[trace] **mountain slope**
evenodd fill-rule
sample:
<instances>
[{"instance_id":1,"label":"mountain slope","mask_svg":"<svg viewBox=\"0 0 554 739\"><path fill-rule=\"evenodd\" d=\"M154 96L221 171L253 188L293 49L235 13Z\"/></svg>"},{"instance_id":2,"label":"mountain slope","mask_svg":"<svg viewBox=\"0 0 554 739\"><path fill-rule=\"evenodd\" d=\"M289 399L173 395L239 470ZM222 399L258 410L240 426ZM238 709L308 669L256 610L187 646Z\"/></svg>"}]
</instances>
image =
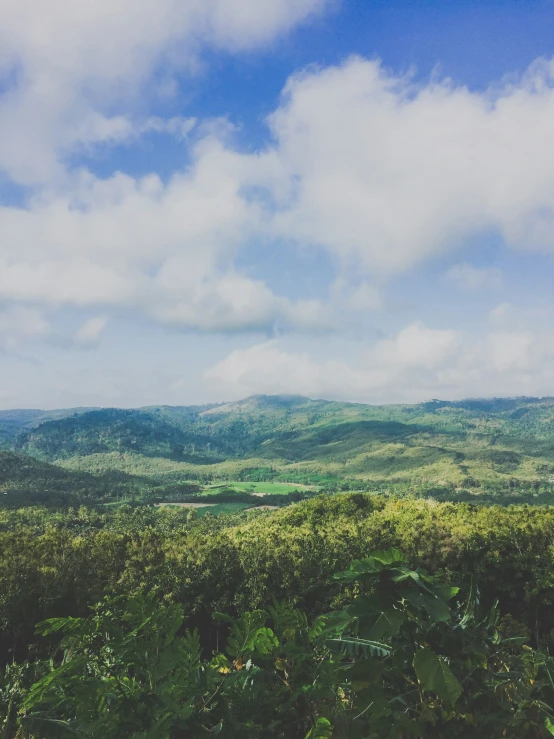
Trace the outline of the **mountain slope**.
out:
<instances>
[{"instance_id":1,"label":"mountain slope","mask_svg":"<svg viewBox=\"0 0 554 739\"><path fill-rule=\"evenodd\" d=\"M0 447L9 447L14 441L17 436L24 431L35 427L48 420L57 420L68 416L93 410L92 408L80 408L78 409L63 409L46 411L38 409L26 409L0 410Z\"/></svg>"},{"instance_id":2,"label":"mountain slope","mask_svg":"<svg viewBox=\"0 0 554 739\"><path fill-rule=\"evenodd\" d=\"M297 396L255 396L239 402L207 406L174 407L158 406L134 410L102 409L48 421L20 434L14 445L16 450L75 469L133 471L135 465L138 473L194 479L289 479L294 481L332 479L477 487L483 484L517 481L543 486L554 473L554 398L527 398L431 402L414 405L371 406L310 399Z\"/></svg>"},{"instance_id":3,"label":"mountain slope","mask_svg":"<svg viewBox=\"0 0 554 739\"><path fill-rule=\"evenodd\" d=\"M132 452L151 456L174 457L193 460L199 463L207 461L220 461L233 451L230 444L221 444L219 449L200 429L191 432L192 424L186 422L188 415L184 412L181 425L165 419L163 412L145 410L102 409L42 423L37 427L21 434L13 444L16 449L45 460L61 459L77 455L82 456L93 454L113 452Z\"/></svg>"},{"instance_id":4,"label":"mountain slope","mask_svg":"<svg viewBox=\"0 0 554 739\"><path fill-rule=\"evenodd\" d=\"M108 487L116 489L125 477L119 474L107 477L103 476L96 477L83 471L69 471L29 456L0 450L0 501L3 505L8 504L16 505L45 502L54 503L77 503L84 500L100 498Z\"/></svg>"}]
</instances>

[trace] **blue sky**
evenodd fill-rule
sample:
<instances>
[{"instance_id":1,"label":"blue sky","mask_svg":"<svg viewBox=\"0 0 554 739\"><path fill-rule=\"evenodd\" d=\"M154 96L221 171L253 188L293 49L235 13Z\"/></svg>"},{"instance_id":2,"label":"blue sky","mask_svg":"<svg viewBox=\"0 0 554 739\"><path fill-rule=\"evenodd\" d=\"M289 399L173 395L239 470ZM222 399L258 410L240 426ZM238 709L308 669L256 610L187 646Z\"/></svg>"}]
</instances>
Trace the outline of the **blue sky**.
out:
<instances>
[{"instance_id":1,"label":"blue sky","mask_svg":"<svg viewBox=\"0 0 554 739\"><path fill-rule=\"evenodd\" d=\"M0 407L135 406L154 403L189 404L235 399L254 393L293 393L366 402L414 402L434 397L554 394L554 2L453 2L341 0L84 0L79 4L0 1L0 260Z\"/></svg>"}]
</instances>

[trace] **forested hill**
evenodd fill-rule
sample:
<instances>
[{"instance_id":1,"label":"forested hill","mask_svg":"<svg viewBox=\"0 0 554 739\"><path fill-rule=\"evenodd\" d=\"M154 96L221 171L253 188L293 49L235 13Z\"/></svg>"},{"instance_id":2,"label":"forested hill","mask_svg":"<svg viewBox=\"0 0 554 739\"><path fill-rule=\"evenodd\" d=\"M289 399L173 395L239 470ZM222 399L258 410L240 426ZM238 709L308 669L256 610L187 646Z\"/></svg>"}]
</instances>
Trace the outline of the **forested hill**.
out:
<instances>
[{"instance_id":1,"label":"forested hill","mask_svg":"<svg viewBox=\"0 0 554 739\"><path fill-rule=\"evenodd\" d=\"M332 480L412 482L473 487L489 482L523 481L538 486L549 485L549 477L554 475L554 398L525 398L457 401L453 402L435 400L420 404L375 406L308 399L300 396L255 396L239 402L217 405L182 407L157 406L131 410L111 409L50 412L47 421L37 412L13 412L0 414L0 435L5 447L70 469L97 472L118 470L133 474L178 474L187 479L281 479L314 482Z\"/></svg>"},{"instance_id":2,"label":"forested hill","mask_svg":"<svg viewBox=\"0 0 554 739\"><path fill-rule=\"evenodd\" d=\"M77 505L83 502L93 503L104 498L117 498L127 494L131 490L141 491L153 489L152 481L115 470L110 470L96 474L78 470L66 470L59 466L22 454L6 451L0 451L0 506L10 506L44 504L58 506Z\"/></svg>"},{"instance_id":3,"label":"forested hill","mask_svg":"<svg viewBox=\"0 0 554 739\"><path fill-rule=\"evenodd\" d=\"M13 443L14 439L24 430L34 428L44 421L58 419L73 415L76 413L83 413L94 409L91 408L80 408L78 409L61 409L48 411L36 409L28 409L0 410L0 446L7 446Z\"/></svg>"}]
</instances>

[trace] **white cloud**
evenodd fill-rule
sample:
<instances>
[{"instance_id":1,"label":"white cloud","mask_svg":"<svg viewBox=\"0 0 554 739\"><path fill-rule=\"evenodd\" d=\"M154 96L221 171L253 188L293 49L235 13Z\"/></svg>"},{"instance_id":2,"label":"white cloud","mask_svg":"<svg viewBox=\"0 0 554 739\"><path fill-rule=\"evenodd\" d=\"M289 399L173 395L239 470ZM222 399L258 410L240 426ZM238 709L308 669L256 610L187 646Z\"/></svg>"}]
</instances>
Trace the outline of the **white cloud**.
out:
<instances>
[{"instance_id":1,"label":"white cloud","mask_svg":"<svg viewBox=\"0 0 554 739\"><path fill-rule=\"evenodd\" d=\"M0 207L0 300L39 309L78 306L109 314L120 312L199 331L272 330L281 326L313 331L337 327L349 311L361 313L382 308L379 288L385 279L442 252L455 249L481 229L497 229L511 246L552 249L554 208L554 64L538 61L523 78L482 94L436 80L424 86L385 70L376 62L354 58L337 67L306 71L291 78L270 124L274 139L269 147L252 155L236 151L224 126L202 127L190 147L191 165L164 183L156 174L137 179L118 172L102 181L85 172L67 171L59 164L65 152L102 140L120 140L147 132L166 132L185 137L194 122L186 118L163 119L135 114L133 96L164 63L174 70L198 58L197 42L235 50L262 44L324 6L317 0L266 0L255 4L242 0L141 1L140 10L128 0L85 2L69 8L60 0L33 15L36 2L10 3L0 0L0 26L6 34L0 65L9 77L0 105L0 125L11 133L0 144L0 163L20 181L46 181L22 207ZM236 266L242 247L277 248L284 237L292 244L325 248L338 275L327 306L318 300L291 300ZM431 370L455 388L461 365L450 362L462 348L459 331L432 330L416 324L376 347L370 384L366 368L352 377L352 388L387 387L385 367L410 367L418 376L431 378ZM450 279L475 289L500 279L496 272L459 264L450 270ZM512 354L499 338L501 348L494 351L497 372ZM410 382L406 373L397 382Z\"/></svg>"},{"instance_id":2,"label":"white cloud","mask_svg":"<svg viewBox=\"0 0 554 739\"><path fill-rule=\"evenodd\" d=\"M345 395L355 392L360 383L358 374L339 361L330 360L320 363L313 360L307 353L295 354L284 351L279 348L279 344L276 340L253 346L245 350L236 350L223 360L205 372L204 378L209 385L221 395L227 394L235 399L258 393L295 393L316 396L333 397L341 386Z\"/></svg>"},{"instance_id":3,"label":"white cloud","mask_svg":"<svg viewBox=\"0 0 554 739\"><path fill-rule=\"evenodd\" d=\"M189 171L174 176L166 186L154 175L137 180L119 173L104 182L84 174L70 194L40 195L26 208L0 208L0 225L5 239L0 255L0 300L61 307L65 305L131 311L163 323L206 331L271 330L275 324L306 330L328 326L329 318L318 301L294 300L274 295L264 282L239 274L233 267L233 260L243 241L256 232L262 219L257 205L247 202L240 194L241 183L247 181L250 160L223 148L219 141L209 138L202 141Z\"/></svg>"},{"instance_id":4,"label":"white cloud","mask_svg":"<svg viewBox=\"0 0 554 739\"><path fill-rule=\"evenodd\" d=\"M467 263L458 263L449 268L445 273L445 278L449 281L457 285L460 289L469 291L486 290L495 290L500 288L502 284L502 271L497 268L479 268Z\"/></svg>"},{"instance_id":5,"label":"white cloud","mask_svg":"<svg viewBox=\"0 0 554 739\"><path fill-rule=\"evenodd\" d=\"M5 350L13 350L25 339L44 336L48 334L50 330L50 325L41 312L35 309L19 305L14 305L0 312L0 349Z\"/></svg>"},{"instance_id":6,"label":"white cloud","mask_svg":"<svg viewBox=\"0 0 554 739\"><path fill-rule=\"evenodd\" d=\"M377 311L383 307L383 303L381 295L378 289L374 286L366 282L362 282L353 289L347 300L348 307L354 311L368 312Z\"/></svg>"},{"instance_id":7,"label":"white cloud","mask_svg":"<svg viewBox=\"0 0 554 739\"><path fill-rule=\"evenodd\" d=\"M74 343L78 346L83 347L93 346L97 344L108 322L107 316L96 316L85 321L75 333L73 339Z\"/></svg>"},{"instance_id":8,"label":"white cloud","mask_svg":"<svg viewBox=\"0 0 554 739\"><path fill-rule=\"evenodd\" d=\"M198 121L194 118L188 118L181 116L177 116L165 119L155 116L151 116L143 124L135 126L135 130L138 135L149 133L163 133L172 135L179 139L185 139L195 126Z\"/></svg>"},{"instance_id":9,"label":"white cloud","mask_svg":"<svg viewBox=\"0 0 554 739\"><path fill-rule=\"evenodd\" d=\"M456 331L448 330L429 329L420 323L414 323L404 328L392 339L385 339L380 341L375 348L374 356L380 365L393 367L400 366L407 368L414 367L437 368L446 360L454 355L460 344L460 336Z\"/></svg>"},{"instance_id":10,"label":"white cloud","mask_svg":"<svg viewBox=\"0 0 554 739\"><path fill-rule=\"evenodd\" d=\"M289 79L281 105L270 120L283 179L288 182L288 190L281 181L275 195L277 213L273 224L276 232L303 243L319 244L342 259L343 264L377 274L389 274L407 269L433 255L460 246L464 240L486 229L498 230L508 244L516 247L550 249L554 248L554 132L549 122L554 116L554 62L538 60L521 79L484 92L473 92L445 81L416 84L410 76L396 76L373 61L354 57L338 67L307 71Z\"/></svg>"},{"instance_id":11,"label":"white cloud","mask_svg":"<svg viewBox=\"0 0 554 739\"><path fill-rule=\"evenodd\" d=\"M508 301L501 303L490 311L488 318L490 323L494 326L510 325L515 319L515 313L514 306L510 303Z\"/></svg>"},{"instance_id":12,"label":"white cloud","mask_svg":"<svg viewBox=\"0 0 554 739\"><path fill-rule=\"evenodd\" d=\"M287 351L281 341L273 341L234 351L207 371L204 376L206 384L221 396L233 399L257 393L298 393L313 397L322 397L363 402L419 402L433 397L456 398L483 396L546 395L554 392L554 332L493 331L480 338L463 336L457 332L431 329L421 324L413 324L406 327L391 339L381 340L367 352L363 360L355 363L317 358L309 354Z\"/></svg>"},{"instance_id":13,"label":"white cloud","mask_svg":"<svg viewBox=\"0 0 554 739\"><path fill-rule=\"evenodd\" d=\"M490 334L489 339L491 368L499 372L503 372L515 370L525 370L532 369L536 356L537 348L535 344L535 337L532 332L502 331L497 331Z\"/></svg>"},{"instance_id":14,"label":"white cloud","mask_svg":"<svg viewBox=\"0 0 554 739\"><path fill-rule=\"evenodd\" d=\"M83 0L79 2L27 0L0 0L0 80L5 90L0 99L0 130L10 133L0 138L0 167L12 178L23 183L44 182L63 175L60 160L80 147L117 140L137 133L131 118L145 103L145 86L155 95L154 72L161 72L161 86L167 88L167 80L175 71L194 68L205 46L232 51L248 50L267 43L324 8L326 0L204 0Z\"/></svg>"}]
</instances>

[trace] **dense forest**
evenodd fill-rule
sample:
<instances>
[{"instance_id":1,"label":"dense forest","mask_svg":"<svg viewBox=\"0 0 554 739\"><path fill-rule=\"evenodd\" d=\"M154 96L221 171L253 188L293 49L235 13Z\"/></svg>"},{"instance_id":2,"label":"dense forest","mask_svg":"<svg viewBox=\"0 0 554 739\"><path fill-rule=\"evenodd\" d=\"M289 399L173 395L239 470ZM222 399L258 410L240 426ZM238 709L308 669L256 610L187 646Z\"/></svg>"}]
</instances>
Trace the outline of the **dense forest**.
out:
<instances>
[{"instance_id":1,"label":"dense forest","mask_svg":"<svg viewBox=\"0 0 554 739\"><path fill-rule=\"evenodd\" d=\"M358 493L319 497L276 512L192 519L186 511L124 506L105 514L86 507L57 511L34 507L1 513L0 611L4 673L1 696L5 736L204 736L207 730L224 736L327 737L492 736L532 737L550 734L552 694L550 651L553 640L554 511L539 507L490 507L417 500L386 500L378 496Z\"/></svg>"},{"instance_id":2,"label":"dense forest","mask_svg":"<svg viewBox=\"0 0 554 739\"><path fill-rule=\"evenodd\" d=\"M254 397L236 404L190 408L156 408L0 413L0 676L0 736L12 739L58 737L235 737L397 739L412 737L548 737L554 733L554 508L549 505L554 494L554 399L511 399L377 407L284 397Z\"/></svg>"},{"instance_id":3,"label":"dense forest","mask_svg":"<svg viewBox=\"0 0 554 739\"><path fill-rule=\"evenodd\" d=\"M292 482L316 490L354 490L432 495L440 500L472 500L478 495L482 502L554 503L554 398L523 398L450 402L436 401L410 406L372 406L313 400L294 396L256 396L237 403L191 407L152 407L134 410L25 411L0 412L0 438L6 452L26 455L74 475L75 504L91 499L109 501L150 497L159 499L187 492L187 484ZM9 494L3 504L24 502L27 487L33 503L37 501L30 474L28 484L9 484L1 490ZM61 477L51 467L36 468L37 475L49 480L49 492L67 493Z\"/></svg>"}]
</instances>

